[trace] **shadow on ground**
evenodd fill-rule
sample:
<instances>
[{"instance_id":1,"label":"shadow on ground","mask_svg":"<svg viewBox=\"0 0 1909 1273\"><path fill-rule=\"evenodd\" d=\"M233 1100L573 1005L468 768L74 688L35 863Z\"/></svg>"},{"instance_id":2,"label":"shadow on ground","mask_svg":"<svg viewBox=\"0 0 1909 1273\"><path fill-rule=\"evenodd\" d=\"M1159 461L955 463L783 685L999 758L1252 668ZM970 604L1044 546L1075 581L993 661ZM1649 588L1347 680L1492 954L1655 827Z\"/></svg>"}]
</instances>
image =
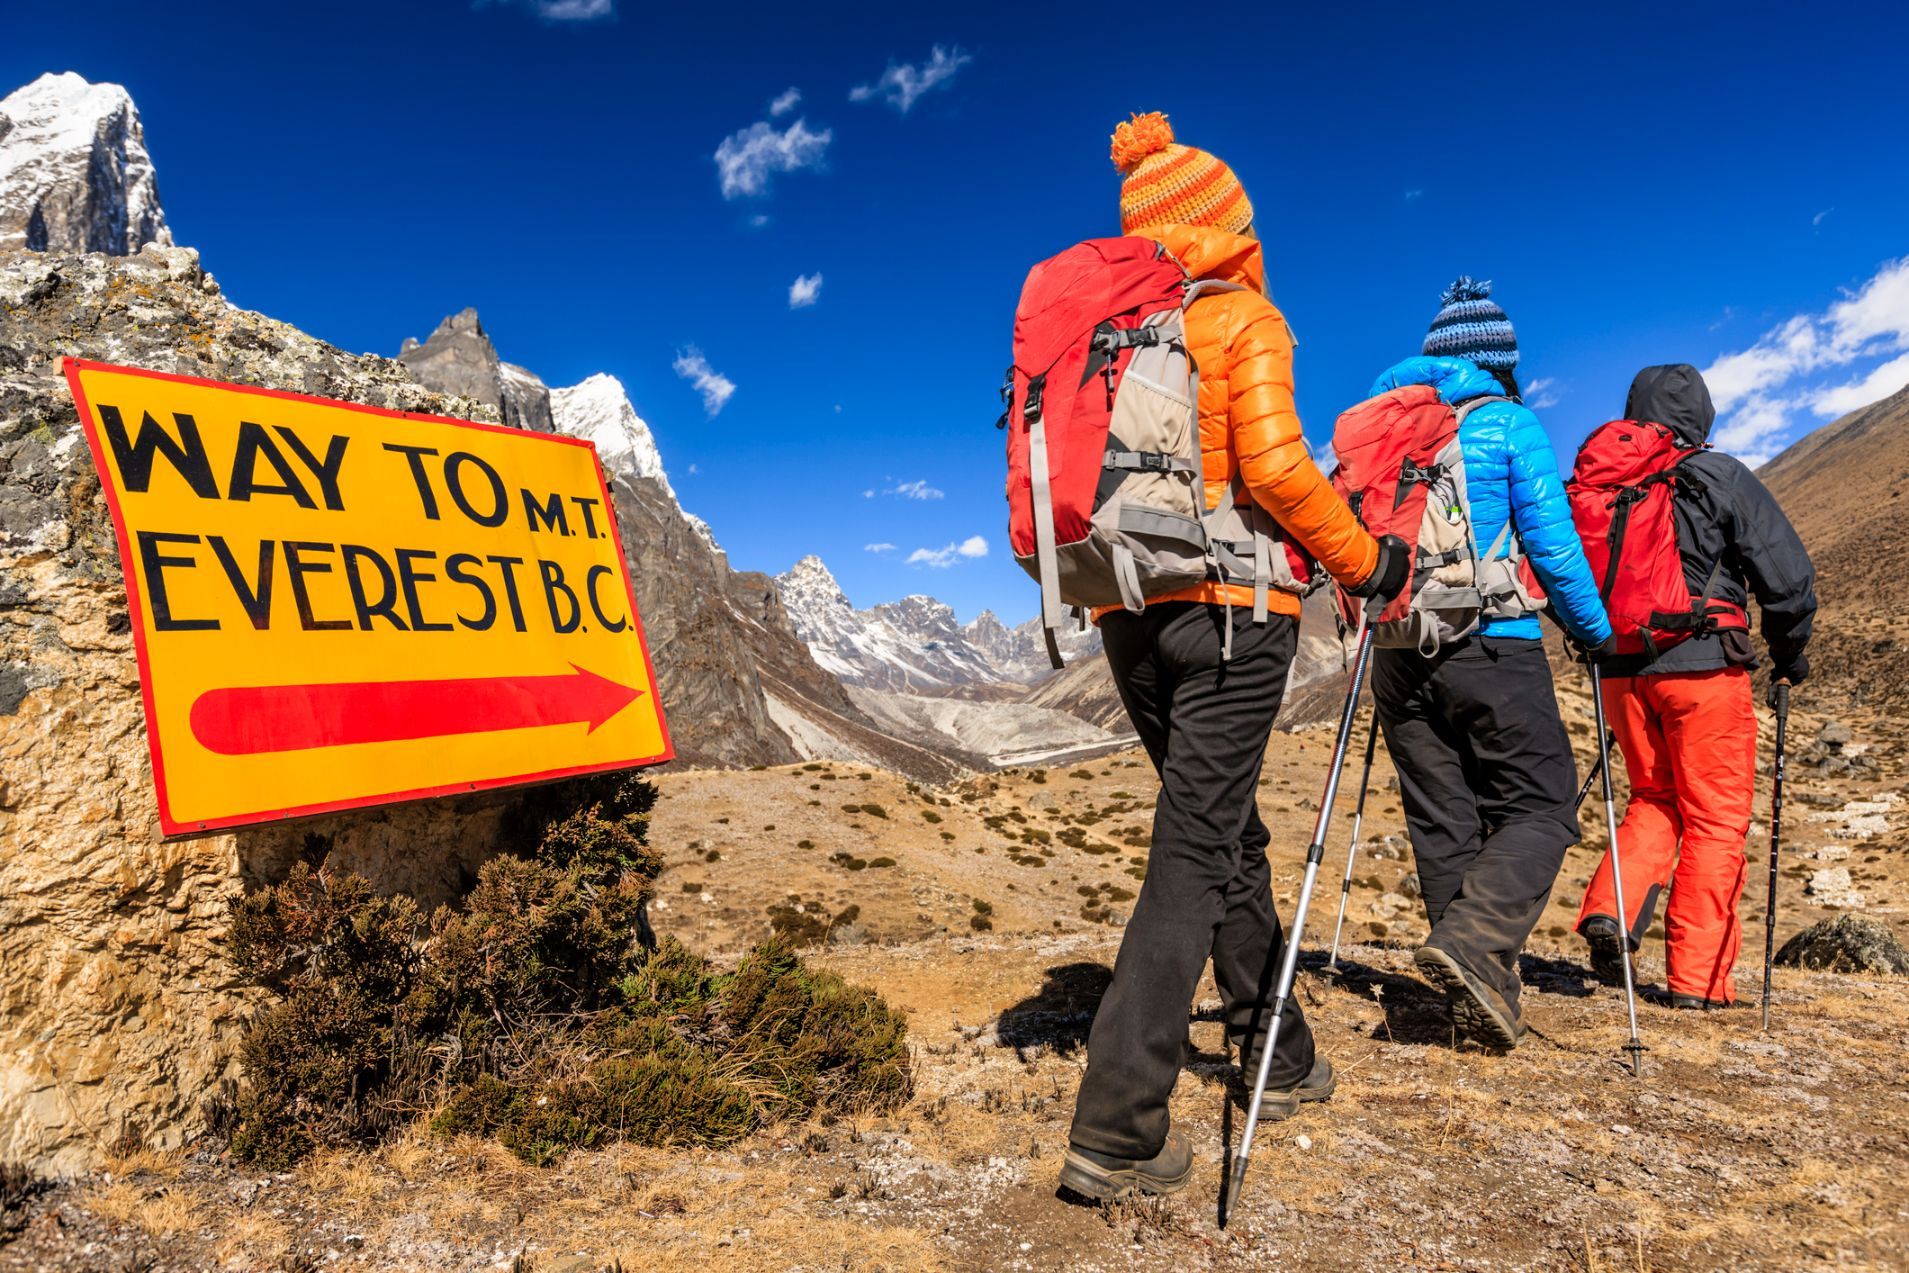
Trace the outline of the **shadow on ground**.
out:
<instances>
[{"instance_id":1,"label":"shadow on ground","mask_svg":"<svg viewBox=\"0 0 1909 1273\"><path fill-rule=\"evenodd\" d=\"M1014 1048L1021 1061L1047 1050L1062 1056L1072 1055L1084 1048L1097 1008L1111 981L1112 970L1099 962L1079 962L1047 968L1040 991L1002 1011L995 1025L1000 1045Z\"/></svg>"}]
</instances>

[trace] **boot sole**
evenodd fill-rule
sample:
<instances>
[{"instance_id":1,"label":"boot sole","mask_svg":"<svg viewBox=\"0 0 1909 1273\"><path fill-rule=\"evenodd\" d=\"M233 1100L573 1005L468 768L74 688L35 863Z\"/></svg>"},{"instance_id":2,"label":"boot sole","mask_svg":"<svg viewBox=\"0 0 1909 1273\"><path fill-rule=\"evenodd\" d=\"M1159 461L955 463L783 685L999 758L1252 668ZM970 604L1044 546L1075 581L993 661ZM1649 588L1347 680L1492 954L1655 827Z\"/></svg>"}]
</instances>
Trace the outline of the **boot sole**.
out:
<instances>
[{"instance_id":1,"label":"boot sole","mask_svg":"<svg viewBox=\"0 0 1909 1273\"><path fill-rule=\"evenodd\" d=\"M1585 936L1589 952L1589 963L1593 976L1607 985L1618 986L1624 983L1624 956L1621 937L1602 934Z\"/></svg>"},{"instance_id":2,"label":"boot sole","mask_svg":"<svg viewBox=\"0 0 1909 1273\"><path fill-rule=\"evenodd\" d=\"M1097 1201L1110 1201L1137 1193L1153 1196L1167 1195L1179 1192L1187 1186L1194 1165L1191 1161L1180 1175L1170 1178L1149 1175L1136 1169L1110 1169L1095 1163L1070 1149L1066 1154L1060 1176L1061 1186L1084 1197Z\"/></svg>"},{"instance_id":3,"label":"boot sole","mask_svg":"<svg viewBox=\"0 0 1909 1273\"><path fill-rule=\"evenodd\" d=\"M1451 956L1439 949L1426 947L1416 953L1414 963L1435 986L1446 994L1453 1018L1461 1034L1507 1052L1516 1047L1519 1038L1514 1026L1473 987L1469 978Z\"/></svg>"}]
</instances>

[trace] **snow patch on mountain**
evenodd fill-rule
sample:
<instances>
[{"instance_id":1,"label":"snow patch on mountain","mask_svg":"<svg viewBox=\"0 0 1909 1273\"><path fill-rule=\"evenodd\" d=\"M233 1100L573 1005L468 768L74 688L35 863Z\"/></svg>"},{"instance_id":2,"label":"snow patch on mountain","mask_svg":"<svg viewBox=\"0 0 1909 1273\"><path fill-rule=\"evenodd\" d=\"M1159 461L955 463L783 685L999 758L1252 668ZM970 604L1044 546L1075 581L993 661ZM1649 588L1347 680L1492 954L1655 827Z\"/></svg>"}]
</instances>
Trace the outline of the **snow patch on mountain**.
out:
<instances>
[{"instance_id":1,"label":"snow patch on mountain","mask_svg":"<svg viewBox=\"0 0 1909 1273\"><path fill-rule=\"evenodd\" d=\"M130 256L150 242L169 247L174 242L161 205L139 115L127 91L117 84L93 84L76 74L67 72L42 76L0 100L0 247L64 253L99 252Z\"/></svg>"}]
</instances>

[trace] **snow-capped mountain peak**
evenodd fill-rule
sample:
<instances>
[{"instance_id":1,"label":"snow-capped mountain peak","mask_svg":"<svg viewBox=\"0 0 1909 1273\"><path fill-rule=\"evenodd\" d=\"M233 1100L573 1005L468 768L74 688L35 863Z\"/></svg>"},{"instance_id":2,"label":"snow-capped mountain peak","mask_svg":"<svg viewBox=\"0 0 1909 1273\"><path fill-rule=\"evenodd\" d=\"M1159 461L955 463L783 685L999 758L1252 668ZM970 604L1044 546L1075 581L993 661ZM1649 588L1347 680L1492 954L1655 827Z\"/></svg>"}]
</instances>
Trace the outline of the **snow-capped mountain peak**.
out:
<instances>
[{"instance_id":1,"label":"snow-capped mountain peak","mask_svg":"<svg viewBox=\"0 0 1909 1273\"><path fill-rule=\"evenodd\" d=\"M613 481L619 476L650 479L656 482L699 535L713 550L722 551L706 521L681 509L681 503L670 482L652 431L636 412L622 383L613 375L597 372L574 386L550 390L551 410L557 432L593 442L606 475Z\"/></svg>"},{"instance_id":2,"label":"snow-capped mountain peak","mask_svg":"<svg viewBox=\"0 0 1909 1273\"><path fill-rule=\"evenodd\" d=\"M593 442L607 472L620 472L655 480L675 498L651 429L636 412L622 383L615 376L597 372L574 386L551 390L552 408L559 432Z\"/></svg>"},{"instance_id":3,"label":"snow-capped mountain peak","mask_svg":"<svg viewBox=\"0 0 1909 1273\"><path fill-rule=\"evenodd\" d=\"M162 209L138 111L124 87L114 84L93 84L73 72L44 75L0 100L0 247L23 247L36 251L132 254L150 242L170 246L173 240Z\"/></svg>"}]
</instances>

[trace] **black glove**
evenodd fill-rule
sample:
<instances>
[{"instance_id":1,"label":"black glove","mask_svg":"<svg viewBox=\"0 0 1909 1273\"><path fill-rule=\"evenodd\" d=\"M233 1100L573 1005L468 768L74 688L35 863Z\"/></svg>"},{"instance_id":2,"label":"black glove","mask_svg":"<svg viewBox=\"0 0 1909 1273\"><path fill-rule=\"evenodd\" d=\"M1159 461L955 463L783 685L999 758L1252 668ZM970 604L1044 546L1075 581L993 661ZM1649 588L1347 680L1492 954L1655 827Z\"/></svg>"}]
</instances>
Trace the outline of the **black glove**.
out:
<instances>
[{"instance_id":1,"label":"black glove","mask_svg":"<svg viewBox=\"0 0 1909 1273\"><path fill-rule=\"evenodd\" d=\"M1398 536L1388 534L1378 539L1379 556L1371 575L1362 584L1346 589L1350 595L1368 599L1373 603L1368 609L1380 608L1398 595L1407 582L1411 564L1412 549Z\"/></svg>"},{"instance_id":2,"label":"black glove","mask_svg":"<svg viewBox=\"0 0 1909 1273\"><path fill-rule=\"evenodd\" d=\"M1599 664L1614 658L1618 653L1616 634L1607 635L1604 641L1594 646L1583 643L1571 638L1577 659L1587 665Z\"/></svg>"},{"instance_id":3,"label":"black glove","mask_svg":"<svg viewBox=\"0 0 1909 1273\"><path fill-rule=\"evenodd\" d=\"M1771 651L1771 687L1766 701L1773 711L1777 706L1777 687L1779 682L1786 682L1793 687L1807 680L1809 673L1809 661L1801 649L1782 653Z\"/></svg>"}]
</instances>

